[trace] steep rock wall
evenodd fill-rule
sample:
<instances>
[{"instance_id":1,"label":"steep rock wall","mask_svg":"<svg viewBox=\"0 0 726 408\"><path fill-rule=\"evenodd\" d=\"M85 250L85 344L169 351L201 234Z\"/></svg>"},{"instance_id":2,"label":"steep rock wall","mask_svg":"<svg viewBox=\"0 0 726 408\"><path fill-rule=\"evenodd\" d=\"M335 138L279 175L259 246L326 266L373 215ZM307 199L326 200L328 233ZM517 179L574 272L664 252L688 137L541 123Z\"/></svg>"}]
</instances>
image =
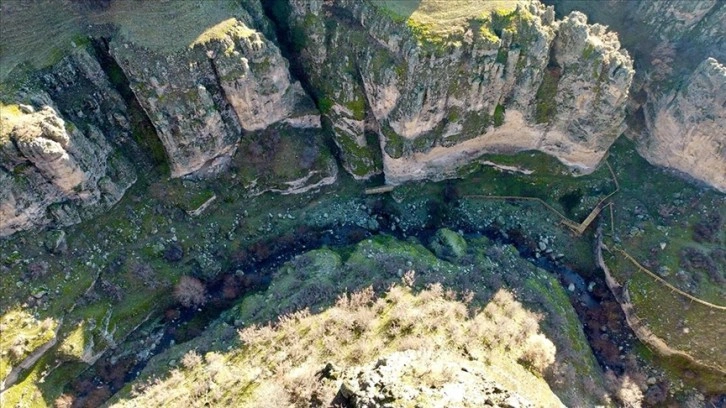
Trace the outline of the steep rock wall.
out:
<instances>
[{"instance_id":1,"label":"steep rock wall","mask_svg":"<svg viewBox=\"0 0 726 408\"><path fill-rule=\"evenodd\" d=\"M639 153L652 163L679 170L713 186L722 192L726 192L726 67L713 58L709 58L701 63L680 89L647 105L645 117L649 133L639 141L638 148Z\"/></svg>"},{"instance_id":2,"label":"steep rock wall","mask_svg":"<svg viewBox=\"0 0 726 408\"><path fill-rule=\"evenodd\" d=\"M631 129L626 134L636 140L639 153L652 163L681 171L720 190L724 191L724 148L726 137L724 130L723 107L717 102L722 99L722 75L716 65L726 60L726 3L718 0L675 0L618 2L616 8L609 2L588 2L568 0L544 0L555 5L559 11L583 10L592 20L606 24L619 33L622 43L634 55L638 68L638 74L633 82L629 104Z\"/></svg>"},{"instance_id":3,"label":"steep rock wall","mask_svg":"<svg viewBox=\"0 0 726 408\"><path fill-rule=\"evenodd\" d=\"M242 133L261 130L273 123L284 121L295 127L320 127L319 118L313 104L304 93L299 83L292 80L288 71L288 64L275 44L256 28L254 19L244 9L239 8L225 20L203 32L194 42L170 49L159 49L118 36L110 42L110 52L130 79L132 89L154 125L169 158L172 178L194 173L212 172L224 167L234 153Z\"/></svg>"},{"instance_id":4,"label":"steep rock wall","mask_svg":"<svg viewBox=\"0 0 726 408\"><path fill-rule=\"evenodd\" d=\"M379 171L371 157L375 156L375 134L383 151L383 169L388 183L397 184L408 180L445 177L483 153L537 149L556 156L565 163L586 172L593 170L610 145L623 129L624 109L633 72L631 59L620 47L617 37L601 26L588 24L584 14L573 13L562 21L554 21L554 13L537 2L526 1L505 3L509 8L472 13L454 32L438 36L412 18L396 14L379 3L344 1L328 2L293 1L289 19L292 32L303 32L307 41L299 52L313 84L319 91L319 104L330 121L347 170L362 179Z\"/></svg>"},{"instance_id":5,"label":"steep rock wall","mask_svg":"<svg viewBox=\"0 0 726 408\"><path fill-rule=\"evenodd\" d=\"M41 78L48 92L19 93L18 100L27 104L10 104L2 107L2 128L0 132L0 237L17 231L51 223L58 225L68 225L81 221L81 209L105 208L117 202L136 179L135 171L125 157L118 153L114 140L129 139L129 125L123 102L111 85L95 59L82 49L63 60Z\"/></svg>"}]
</instances>

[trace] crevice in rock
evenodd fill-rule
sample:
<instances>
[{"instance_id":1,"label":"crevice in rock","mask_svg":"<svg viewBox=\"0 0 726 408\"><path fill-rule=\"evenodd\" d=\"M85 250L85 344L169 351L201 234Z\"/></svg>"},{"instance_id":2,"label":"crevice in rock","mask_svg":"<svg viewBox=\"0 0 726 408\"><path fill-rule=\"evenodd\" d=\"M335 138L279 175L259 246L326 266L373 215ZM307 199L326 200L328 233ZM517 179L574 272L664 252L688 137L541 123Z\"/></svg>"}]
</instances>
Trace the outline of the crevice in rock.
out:
<instances>
[{"instance_id":1,"label":"crevice in rock","mask_svg":"<svg viewBox=\"0 0 726 408\"><path fill-rule=\"evenodd\" d=\"M289 63L289 70L292 80L299 81L304 91L314 102L318 111L322 112L320 104L321 96L319 91L312 85L309 77L300 60L300 52L305 45L300 40L304 35L299 28L291 27L289 19L292 10L288 0L271 0L262 2L264 13L271 23L276 35L276 44L279 48L282 55ZM342 166L341 152L333 139L333 128L329 120L323 116L322 123L325 134L325 145L336 158L338 165Z\"/></svg>"},{"instance_id":2,"label":"crevice in rock","mask_svg":"<svg viewBox=\"0 0 726 408\"><path fill-rule=\"evenodd\" d=\"M237 132L241 137L243 133L242 126L242 122L236 112L232 107L226 92L222 85L222 81L213 57L209 57L208 60L210 67L214 77L214 82L210 84L205 84L207 88L214 88L210 93L214 102L219 110L226 127L230 132ZM221 99L216 96L221 94Z\"/></svg>"},{"instance_id":3,"label":"crevice in rock","mask_svg":"<svg viewBox=\"0 0 726 408\"><path fill-rule=\"evenodd\" d=\"M142 107L130 86L130 81L109 51L108 38L97 38L92 41L93 50L101 68L105 73L114 89L120 94L127 107L127 113L131 129L132 137L137 146L126 146L125 153L133 158L135 162L143 167L152 168L164 174L169 174L169 161L164 147L148 114Z\"/></svg>"}]
</instances>

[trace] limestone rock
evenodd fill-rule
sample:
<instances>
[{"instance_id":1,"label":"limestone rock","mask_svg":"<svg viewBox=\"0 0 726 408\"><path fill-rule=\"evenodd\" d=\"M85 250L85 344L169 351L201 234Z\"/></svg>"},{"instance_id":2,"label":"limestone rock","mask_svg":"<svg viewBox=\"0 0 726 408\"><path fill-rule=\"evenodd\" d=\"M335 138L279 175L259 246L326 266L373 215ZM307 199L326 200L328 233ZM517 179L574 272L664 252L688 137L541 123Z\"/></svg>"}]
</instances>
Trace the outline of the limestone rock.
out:
<instances>
[{"instance_id":1,"label":"limestone rock","mask_svg":"<svg viewBox=\"0 0 726 408\"><path fill-rule=\"evenodd\" d=\"M319 105L330 121L347 170L360 179L382 171L375 159L380 154L387 184L396 184L409 180L448 177L459 167L484 153L507 153L522 150L537 149L555 156L565 163L584 172L592 171L623 128L625 102L634 72L631 59L620 47L617 37L602 26L588 24L584 14L574 12L561 21L553 21L553 11L534 1L513 2L512 9L492 10L467 16L462 24L441 36L432 33L425 20L418 21L412 16L399 16L379 3L341 0L334 4L314 2L292 2L290 25L306 32L307 41L301 57L314 85L322 96ZM348 18L334 18L344 13Z\"/></svg>"},{"instance_id":2,"label":"limestone rock","mask_svg":"<svg viewBox=\"0 0 726 408\"><path fill-rule=\"evenodd\" d=\"M117 146L112 140L128 138L128 128L123 101L111 86L96 60L83 50L78 50L62 60L42 78L48 92L18 93L15 98L21 103L2 106L2 128L0 132L0 237L35 226L48 224L69 225L80 221L79 207L90 209L107 207L117 202L136 179L134 170L122 155L114 154Z\"/></svg>"},{"instance_id":3,"label":"limestone rock","mask_svg":"<svg viewBox=\"0 0 726 408\"><path fill-rule=\"evenodd\" d=\"M390 354L371 364L346 370L343 374L343 382L339 394L350 406L363 408L384 406L467 407L535 407L526 396L512 391L490 379L483 367L479 363L432 353L420 352L410 350ZM556 397L551 395L556 402Z\"/></svg>"},{"instance_id":4,"label":"limestone rock","mask_svg":"<svg viewBox=\"0 0 726 408\"><path fill-rule=\"evenodd\" d=\"M651 163L675 169L713 186L722 192L726 192L726 67L714 58L709 58L703 61L683 85L676 91L646 106L646 118L649 134L638 141L638 152Z\"/></svg>"},{"instance_id":5,"label":"limestone rock","mask_svg":"<svg viewBox=\"0 0 726 408\"><path fill-rule=\"evenodd\" d=\"M173 177L214 172L225 167L235 152L242 133L261 130L273 123L288 121L294 127L320 127L319 115L298 82L291 80L287 63L277 46L256 27L255 19L241 6L230 18L207 30L194 42L176 49L158 49L135 43L122 36L113 40L110 45L110 52L130 79L132 89L151 120L166 151Z\"/></svg>"}]
</instances>

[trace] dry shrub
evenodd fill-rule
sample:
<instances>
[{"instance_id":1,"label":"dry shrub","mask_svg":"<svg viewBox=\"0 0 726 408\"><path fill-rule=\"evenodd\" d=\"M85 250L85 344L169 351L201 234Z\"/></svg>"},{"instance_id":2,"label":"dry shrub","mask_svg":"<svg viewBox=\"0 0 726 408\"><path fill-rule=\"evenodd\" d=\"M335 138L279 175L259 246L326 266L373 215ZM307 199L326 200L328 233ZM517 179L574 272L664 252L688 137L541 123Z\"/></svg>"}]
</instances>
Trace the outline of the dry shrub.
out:
<instances>
[{"instance_id":1,"label":"dry shrub","mask_svg":"<svg viewBox=\"0 0 726 408\"><path fill-rule=\"evenodd\" d=\"M540 374L544 372L545 369L555 362L556 348L554 344L542 334L535 334L530 336L529 336L524 345L524 351L519 360L524 364Z\"/></svg>"},{"instance_id":2,"label":"dry shrub","mask_svg":"<svg viewBox=\"0 0 726 408\"><path fill-rule=\"evenodd\" d=\"M340 297L334 306L317 315L311 315L307 309L283 315L274 324L249 326L238 331L244 347L224 354L207 353L202 364L196 352L189 352L180 363L185 369L146 389L144 395L154 399L155 406L164 406L163 390L188 387L188 392L173 402L181 404L201 401L220 402L222 398L230 398L229 390L244 388L255 389L243 402L249 406L319 406L329 403L338 387L316 377L325 362L346 368L366 364L388 353L409 350L437 355L445 350L466 350L466 354L484 361L500 354L491 350L493 346L512 349L510 355L532 371L541 372L554 361L555 347L545 336L539 333L538 316L528 311L509 293L500 290L487 306L472 318L465 303L439 285L432 285L415 295L409 287L393 285L384 297L376 299L372 288ZM447 371L424 370L431 386L440 386L450 380L452 374ZM221 389L227 390L227 396L214 395ZM137 400L137 406L144 406L143 401Z\"/></svg>"},{"instance_id":3,"label":"dry shrub","mask_svg":"<svg viewBox=\"0 0 726 408\"><path fill-rule=\"evenodd\" d=\"M191 370L201 365L202 361L202 357L194 349L186 353L183 357L181 361L182 366L187 370Z\"/></svg>"},{"instance_id":4,"label":"dry shrub","mask_svg":"<svg viewBox=\"0 0 726 408\"><path fill-rule=\"evenodd\" d=\"M619 377L609 369L605 375L606 383L609 389L625 408L641 408L644 396L640 388L627 372L624 376Z\"/></svg>"},{"instance_id":5,"label":"dry shrub","mask_svg":"<svg viewBox=\"0 0 726 408\"><path fill-rule=\"evenodd\" d=\"M71 395L67 394L63 394L57 398L54 402L53 406L55 407L53 408L70 408L72 407L75 400L75 398Z\"/></svg>"},{"instance_id":6,"label":"dry shrub","mask_svg":"<svg viewBox=\"0 0 726 408\"><path fill-rule=\"evenodd\" d=\"M206 302L206 290L203 284L199 279L189 276L182 276L174 291L174 296L179 303L186 307L198 307L204 305Z\"/></svg>"}]
</instances>

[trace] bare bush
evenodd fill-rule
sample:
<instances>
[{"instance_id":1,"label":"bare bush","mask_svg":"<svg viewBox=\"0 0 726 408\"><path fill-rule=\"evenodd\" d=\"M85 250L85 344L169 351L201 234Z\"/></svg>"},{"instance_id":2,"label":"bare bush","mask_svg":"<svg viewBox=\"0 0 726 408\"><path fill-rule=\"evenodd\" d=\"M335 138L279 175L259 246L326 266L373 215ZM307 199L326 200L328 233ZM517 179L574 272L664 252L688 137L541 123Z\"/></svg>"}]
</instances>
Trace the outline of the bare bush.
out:
<instances>
[{"instance_id":1,"label":"bare bush","mask_svg":"<svg viewBox=\"0 0 726 408\"><path fill-rule=\"evenodd\" d=\"M184 355L181 361L182 366L188 370L192 370L202 364L202 358L195 350L191 350Z\"/></svg>"},{"instance_id":2,"label":"bare bush","mask_svg":"<svg viewBox=\"0 0 726 408\"><path fill-rule=\"evenodd\" d=\"M189 276L182 276L174 291L174 296L179 303L186 307L198 307L204 305L206 302L206 290L203 284L199 279Z\"/></svg>"},{"instance_id":3,"label":"bare bush","mask_svg":"<svg viewBox=\"0 0 726 408\"><path fill-rule=\"evenodd\" d=\"M621 403L623 407L630 408L641 408L644 396L640 388L627 373L620 377L616 376L612 371L608 370L606 373L605 377L608 388Z\"/></svg>"},{"instance_id":4,"label":"bare bush","mask_svg":"<svg viewBox=\"0 0 726 408\"><path fill-rule=\"evenodd\" d=\"M53 406L55 407L53 408L70 408L72 407L75 400L76 399L72 396L68 394L63 394L57 398L54 402Z\"/></svg>"},{"instance_id":5,"label":"bare bush","mask_svg":"<svg viewBox=\"0 0 726 408\"><path fill-rule=\"evenodd\" d=\"M543 373L545 369L555 362L556 348L554 344L542 334L535 334L528 337L524 345L524 351L520 359L521 362L535 371L541 374Z\"/></svg>"}]
</instances>

